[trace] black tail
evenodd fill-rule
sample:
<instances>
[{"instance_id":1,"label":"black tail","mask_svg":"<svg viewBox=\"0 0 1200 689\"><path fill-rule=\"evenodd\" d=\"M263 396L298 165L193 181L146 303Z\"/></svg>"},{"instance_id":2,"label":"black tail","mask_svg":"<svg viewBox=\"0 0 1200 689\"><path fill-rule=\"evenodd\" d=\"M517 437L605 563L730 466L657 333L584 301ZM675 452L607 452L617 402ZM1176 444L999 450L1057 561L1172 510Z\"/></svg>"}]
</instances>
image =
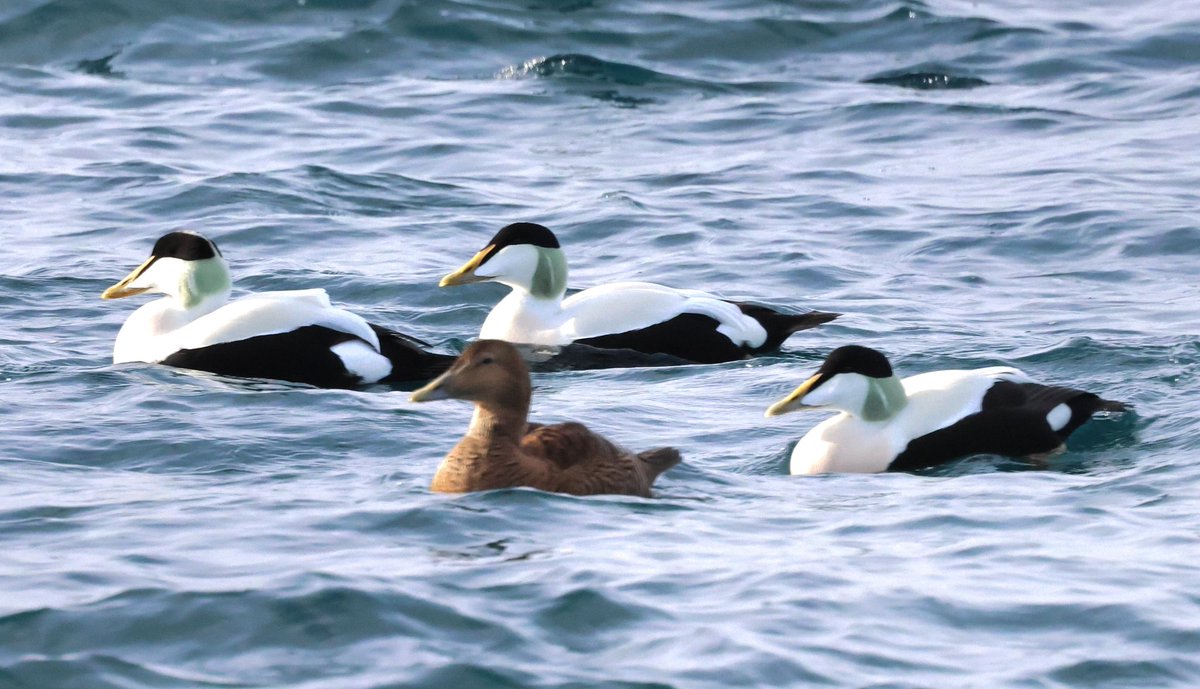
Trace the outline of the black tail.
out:
<instances>
[{"instance_id":1,"label":"black tail","mask_svg":"<svg viewBox=\"0 0 1200 689\"><path fill-rule=\"evenodd\" d=\"M458 357L427 351L428 344L418 339L374 324L369 324L379 338L381 353L392 362L392 372L381 382L392 382L426 380L433 378L447 370Z\"/></svg>"},{"instance_id":2,"label":"black tail","mask_svg":"<svg viewBox=\"0 0 1200 689\"><path fill-rule=\"evenodd\" d=\"M1092 393L1075 391L1079 393L1066 402L1071 411L1071 418L1067 425L1057 432L1064 441L1076 430L1092 417L1097 411L1124 412L1129 408L1123 403L1104 399Z\"/></svg>"},{"instance_id":3,"label":"black tail","mask_svg":"<svg viewBox=\"0 0 1200 689\"><path fill-rule=\"evenodd\" d=\"M1015 384L1025 396L1022 406L1044 416L1061 404L1065 404L1070 409L1071 415L1067 423L1055 432L1064 442L1076 430L1091 418L1098 411L1123 412L1129 408L1124 403L1104 399L1092 393L1072 388L1032 383Z\"/></svg>"},{"instance_id":4,"label":"black tail","mask_svg":"<svg viewBox=\"0 0 1200 689\"><path fill-rule=\"evenodd\" d=\"M836 319L843 314L837 313L813 311L800 314L785 314L760 305L738 302L734 302L744 314L758 321L767 332L767 339L763 345L755 349L755 354L776 349L793 333L818 326Z\"/></svg>"},{"instance_id":5,"label":"black tail","mask_svg":"<svg viewBox=\"0 0 1200 689\"><path fill-rule=\"evenodd\" d=\"M648 477L651 483L661 474L680 463L683 457L676 448L664 447L638 453L637 457L641 460L647 471Z\"/></svg>"}]
</instances>

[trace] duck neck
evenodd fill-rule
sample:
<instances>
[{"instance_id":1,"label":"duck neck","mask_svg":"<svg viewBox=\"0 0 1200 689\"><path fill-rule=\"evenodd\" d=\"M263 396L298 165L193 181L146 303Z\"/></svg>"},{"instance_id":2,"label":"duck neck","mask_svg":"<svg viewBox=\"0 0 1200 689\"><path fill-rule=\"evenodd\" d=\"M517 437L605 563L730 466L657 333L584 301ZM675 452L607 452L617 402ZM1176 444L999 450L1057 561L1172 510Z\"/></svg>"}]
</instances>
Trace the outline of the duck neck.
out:
<instances>
[{"instance_id":1,"label":"duck neck","mask_svg":"<svg viewBox=\"0 0 1200 689\"><path fill-rule=\"evenodd\" d=\"M527 426L526 415L528 404L521 408L477 403L469 428L454 450L447 455L439 466L432 483L433 490L441 492L461 492L515 486L513 477L525 474L519 446Z\"/></svg>"},{"instance_id":2,"label":"duck neck","mask_svg":"<svg viewBox=\"0 0 1200 689\"><path fill-rule=\"evenodd\" d=\"M519 444L526 431L529 405L527 400L522 404L516 403L498 404L482 402L477 403L466 436L489 445L500 444Z\"/></svg>"},{"instance_id":3,"label":"duck neck","mask_svg":"<svg viewBox=\"0 0 1200 689\"><path fill-rule=\"evenodd\" d=\"M486 319L479 335L484 339L497 339L520 343L540 345L564 345L560 331L564 318L560 295L552 298L543 298L535 296L521 285L510 285L513 291L499 302Z\"/></svg>"},{"instance_id":4,"label":"duck neck","mask_svg":"<svg viewBox=\"0 0 1200 689\"><path fill-rule=\"evenodd\" d=\"M863 403L862 409L858 416L865 421L878 422L888 422L907 406L908 400L902 384L899 378L893 376L888 378L878 379L872 379L869 384L868 393Z\"/></svg>"},{"instance_id":5,"label":"duck neck","mask_svg":"<svg viewBox=\"0 0 1200 689\"><path fill-rule=\"evenodd\" d=\"M185 299L177 298L173 300L173 307L178 311L185 322L191 322L216 310L228 303L230 289L226 287L215 292L204 294L192 294Z\"/></svg>"}]
</instances>

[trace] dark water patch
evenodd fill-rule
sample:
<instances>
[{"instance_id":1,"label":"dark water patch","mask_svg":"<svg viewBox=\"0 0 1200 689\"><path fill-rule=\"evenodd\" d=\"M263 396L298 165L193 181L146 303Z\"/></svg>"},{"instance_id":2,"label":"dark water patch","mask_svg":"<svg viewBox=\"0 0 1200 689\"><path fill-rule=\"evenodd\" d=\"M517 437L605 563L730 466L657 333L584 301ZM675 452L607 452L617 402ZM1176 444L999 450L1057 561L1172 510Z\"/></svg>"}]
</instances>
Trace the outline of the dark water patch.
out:
<instances>
[{"instance_id":1,"label":"dark water patch","mask_svg":"<svg viewBox=\"0 0 1200 689\"><path fill-rule=\"evenodd\" d=\"M84 654L62 659L29 657L0 667L0 680L13 689L34 689L44 687L86 687L97 689L127 689L131 687L154 687L186 689L190 687L212 687L225 688L250 686L239 682L233 682L199 672L170 672L152 663L142 664L129 662L121 658L104 654Z\"/></svg>"},{"instance_id":2,"label":"dark water patch","mask_svg":"<svg viewBox=\"0 0 1200 689\"><path fill-rule=\"evenodd\" d=\"M400 685L391 685L398 689L402 686L424 689L439 689L443 687L456 687L486 689L494 687L498 689L521 689L541 683L538 678L531 674L507 668L468 662L459 661L432 668L421 668L414 678Z\"/></svg>"},{"instance_id":3,"label":"dark water patch","mask_svg":"<svg viewBox=\"0 0 1200 689\"><path fill-rule=\"evenodd\" d=\"M1132 240L1127 240L1121 250L1121 255L1128 257L1151 257L1156 256L1163 257L1187 255L1195 255L1200 253L1200 227L1194 226L1187 226L1160 230L1147 236L1140 236Z\"/></svg>"},{"instance_id":4,"label":"dark water patch","mask_svg":"<svg viewBox=\"0 0 1200 689\"><path fill-rule=\"evenodd\" d=\"M1067 663L1052 671L1047 676L1051 681L1066 687L1130 686L1151 687L1194 680L1200 673L1200 664L1181 659L1161 660L1157 661L1129 659L1089 659Z\"/></svg>"},{"instance_id":5,"label":"dark water patch","mask_svg":"<svg viewBox=\"0 0 1200 689\"><path fill-rule=\"evenodd\" d=\"M49 534L72 530L81 527L82 518L86 518L93 509L90 507L41 505L13 510L0 511L0 533L35 533Z\"/></svg>"},{"instance_id":6,"label":"dark water patch","mask_svg":"<svg viewBox=\"0 0 1200 689\"><path fill-rule=\"evenodd\" d=\"M341 80L352 74L358 79L371 72L381 76L387 73L387 61L389 57L400 58L394 37L381 27L356 25L353 29L330 38L322 36L299 40L279 48L273 46L269 48L269 54L255 64L255 71L271 78L304 81L316 78L332 81ZM370 71L364 70L365 65L374 66Z\"/></svg>"},{"instance_id":7,"label":"dark water patch","mask_svg":"<svg viewBox=\"0 0 1200 689\"><path fill-rule=\"evenodd\" d=\"M0 637L7 652L57 655L124 650L135 657L148 645L159 645L161 653L185 659L191 652L185 641L199 632L211 647L233 657L242 649L257 645L320 648L336 637L343 645L355 640L399 633L420 636L433 625L478 641L497 638L497 628L447 607L404 595L377 595L361 589L326 587L312 592L292 595L268 595L253 591L221 592L179 592L156 589L131 590L72 610L42 609L0 617ZM152 618L152 632L144 625Z\"/></svg>"},{"instance_id":8,"label":"dark water patch","mask_svg":"<svg viewBox=\"0 0 1200 689\"><path fill-rule=\"evenodd\" d=\"M563 76L572 76L597 81L633 86L644 86L655 82L666 83L677 81L675 78L638 66L607 61L587 55L579 54L564 54L528 60L521 66L511 66L502 70L497 76L501 78L551 78Z\"/></svg>"},{"instance_id":9,"label":"dark water patch","mask_svg":"<svg viewBox=\"0 0 1200 689\"><path fill-rule=\"evenodd\" d=\"M541 632L555 644L577 652L586 651L597 643L627 634L630 628L643 627L648 623L665 626L671 625L671 617L658 610L636 604L629 600L623 600L617 592L583 588L559 595L542 605L535 618Z\"/></svg>"},{"instance_id":10,"label":"dark water patch","mask_svg":"<svg viewBox=\"0 0 1200 689\"><path fill-rule=\"evenodd\" d=\"M85 74L100 76L112 76L119 77L124 75L119 72L115 72L112 67L112 61L121 54L121 50L117 50L107 55L99 58L91 59L84 59L76 62L73 68L76 71Z\"/></svg>"},{"instance_id":11,"label":"dark water patch","mask_svg":"<svg viewBox=\"0 0 1200 689\"><path fill-rule=\"evenodd\" d=\"M587 86L580 93L592 98L620 107L631 108L657 103L663 94L685 90L708 92L727 89L723 85L673 76L635 65L606 60L583 54L560 54L528 60L520 66L514 65L505 68L495 75L500 79L528 79L551 80L574 92L582 86ZM597 84L614 84L624 89L591 88Z\"/></svg>"},{"instance_id":12,"label":"dark water patch","mask_svg":"<svg viewBox=\"0 0 1200 689\"><path fill-rule=\"evenodd\" d=\"M42 130L62 129L96 121L97 117L87 116L18 114L0 116L0 127L15 129Z\"/></svg>"},{"instance_id":13,"label":"dark water patch","mask_svg":"<svg viewBox=\"0 0 1200 689\"><path fill-rule=\"evenodd\" d=\"M1194 18L1193 22L1177 31L1159 33L1120 47L1109 53L1113 58L1126 64L1157 69L1195 68L1200 61L1196 48L1196 35L1200 28L1200 18Z\"/></svg>"},{"instance_id":14,"label":"dark water patch","mask_svg":"<svg viewBox=\"0 0 1200 689\"><path fill-rule=\"evenodd\" d=\"M865 79L862 83L895 86L920 90L948 90L969 89L989 85L987 81L973 77L967 77L938 72L924 71L903 71L889 73Z\"/></svg>"},{"instance_id":15,"label":"dark water patch","mask_svg":"<svg viewBox=\"0 0 1200 689\"><path fill-rule=\"evenodd\" d=\"M561 0L563 1L545 2L535 1L526 3L526 7L531 10L538 11L550 11L562 13L571 13L595 8L598 4L596 0Z\"/></svg>"},{"instance_id":16,"label":"dark water patch","mask_svg":"<svg viewBox=\"0 0 1200 689\"><path fill-rule=\"evenodd\" d=\"M169 212L173 214L190 213L197 217L210 216L222 209L243 212L248 208L258 208L268 214L280 212L319 215L346 213L366 217L392 217L402 215L406 210L419 206L461 207L464 201L454 185L386 172L355 174L316 164L266 173L231 173L181 185L182 190L141 200L135 205L138 209L151 214Z\"/></svg>"}]
</instances>

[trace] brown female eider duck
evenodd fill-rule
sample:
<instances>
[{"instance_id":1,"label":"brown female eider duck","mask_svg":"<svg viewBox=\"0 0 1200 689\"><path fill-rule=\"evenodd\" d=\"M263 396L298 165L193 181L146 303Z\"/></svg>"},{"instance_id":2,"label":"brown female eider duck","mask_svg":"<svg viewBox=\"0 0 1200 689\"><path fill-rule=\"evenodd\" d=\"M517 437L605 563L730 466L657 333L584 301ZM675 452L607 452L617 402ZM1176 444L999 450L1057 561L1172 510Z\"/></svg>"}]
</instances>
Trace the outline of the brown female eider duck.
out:
<instances>
[{"instance_id":1,"label":"brown female eider duck","mask_svg":"<svg viewBox=\"0 0 1200 689\"><path fill-rule=\"evenodd\" d=\"M447 372L412 394L411 401L418 402L449 398L473 401L477 407L467 432L439 466L431 486L436 492L468 492L521 486L574 495L621 494L649 497L651 484L661 474L682 460L675 448L659 448L635 454L617 446L577 422L548 425L527 422L531 398L531 385L528 367L516 349L505 341L481 340L470 345Z\"/></svg>"}]
</instances>

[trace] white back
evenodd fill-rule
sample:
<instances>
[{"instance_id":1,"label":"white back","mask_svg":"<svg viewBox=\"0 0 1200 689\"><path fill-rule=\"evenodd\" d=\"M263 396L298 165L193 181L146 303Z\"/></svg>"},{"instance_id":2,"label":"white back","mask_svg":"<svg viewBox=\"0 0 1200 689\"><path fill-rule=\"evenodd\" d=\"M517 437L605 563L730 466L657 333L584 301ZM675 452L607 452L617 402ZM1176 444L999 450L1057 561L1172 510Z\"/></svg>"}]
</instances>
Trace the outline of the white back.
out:
<instances>
[{"instance_id":1,"label":"white back","mask_svg":"<svg viewBox=\"0 0 1200 689\"><path fill-rule=\"evenodd\" d=\"M325 289L314 289L260 293L239 299L181 328L178 334L180 348L196 348L263 335L283 333L310 325L318 325L354 335L364 340L378 351L379 345L378 337L363 318L332 305Z\"/></svg>"}]
</instances>

